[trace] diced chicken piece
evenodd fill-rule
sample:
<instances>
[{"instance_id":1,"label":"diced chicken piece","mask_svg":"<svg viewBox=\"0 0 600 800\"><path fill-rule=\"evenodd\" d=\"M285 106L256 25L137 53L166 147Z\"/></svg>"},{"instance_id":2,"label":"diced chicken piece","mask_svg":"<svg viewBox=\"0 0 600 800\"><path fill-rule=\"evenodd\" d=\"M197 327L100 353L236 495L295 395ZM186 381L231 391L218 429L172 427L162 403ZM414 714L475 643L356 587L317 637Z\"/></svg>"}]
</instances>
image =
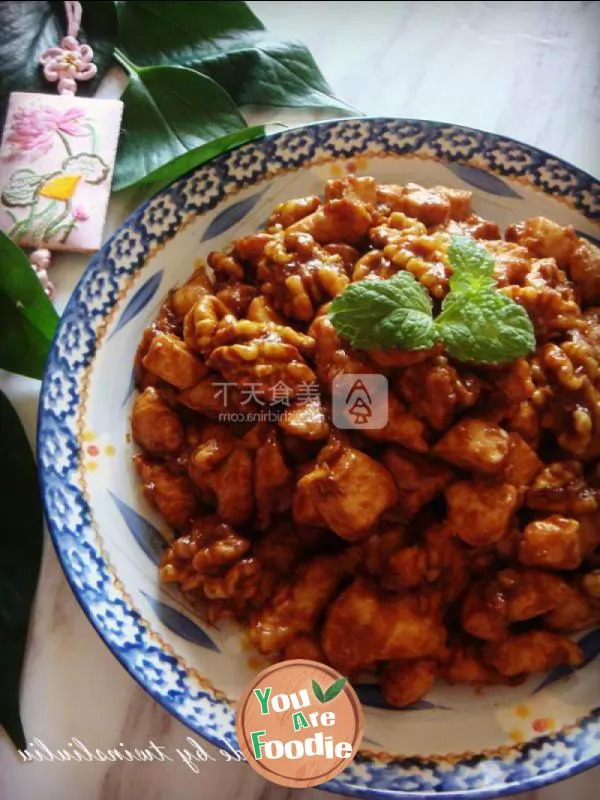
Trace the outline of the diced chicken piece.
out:
<instances>
[{"instance_id":1,"label":"diced chicken piece","mask_svg":"<svg viewBox=\"0 0 600 800\"><path fill-rule=\"evenodd\" d=\"M438 495L442 493L445 488L455 477L451 468L441 462L437 462L428 458L403 451L396 447L388 447L384 453L382 459L383 463L395 478L398 490L398 503L403 515L407 520L414 516L420 509Z\"/></svg>"},{"instance_id":2,"label":"diced chicken piece","mask_svg":"<svg viewBox=\"0 0 600 800\"><path fill-rule=\"evenodd\" d=\"M565 633L572 633L592 627L600 621L600 606L584 593L571 586L566 586L561 590L560 602L554 609L544 615L543 620L545 628Z\"/></svg>"},{"instance_id":3,"label":"diced chicken piece","mask_svg":"<svg viewBox=\"0 0 600 800\"><path fill-rule=\"evenodd\" d=\"M136 443L145 450L153 455L168 455L177 452L183 445L185 439L183 426L178 416L162 398L158 390L153 387L148 387L136 399L133 406L131 423L133 437Z\"/></svg>"},{"instance_id":4,"label":"diced chicken piece","mask_svg":"<svg viewBox=\"0 0 600 800\"><path fill-rule=\"evenodd\" d=\"M446 524L435 524L428 528L423 537L423 543L418 545L402 546L394 552L390 553L387 564L382 576L382 586L387 589L395 590L413 588L425 582L434 583L441 592L445 602L451 603L463 594L469 583L470 578L469 569L470 561L465 547Z\"/></svg>"},{"instance_id":5,"label":"diced chicken piece","mask_svg":"<svg viewBox=\"0 0 600 800\"><path fill-rule=\"evenodd\" d=\"M575 518L579 524L579 538L581 551L583 558L589 558L600 544L600 512L596 513L577 516Z\"/></svg>"},{"instance_id":6,"label":"diced chicken piece","mask_svg":"<svg viewBox=\"0 0 600 800\"><path fill-rule=\"evenodd\" d=\"M461 624L464 630L479 639L490 641L501 641L506 637L508 624L532 619L555 609L560 603L564 593L569 591L568 584L557 575L539 570L521 570L507 569L498 573L495 579L485 578L472 585L463 602L461 609Z\"/></svg>"},{"instance_id":7,"label":"diced chicken piece","mask_svg":"<svg viewBox=\"0 0 600 800\"><path fill-rule=\"evenodd\" d=\"M501 232L497 223L485 219L471 212L463 221L456 221L452 219L445 225L441 226L441 230L445 230L452 235L468 236L474 239L481 240L499 240L501 237Z\"/></svg>"},{"instance_id":8,"label":"diced chicken piece","mask_svg":"<svg viewBox=\"0 0 600 800\"><path fill-rule=\"evenodd\" d=\"M228 384L223 377L216 373L212 373L194 386L180 393L178 397L179 403L209 417L215 417L222 413L240 410L240 398L238 389ZM241 407L249 411L254 407L249 404Z\"/></svg>"},{"instance_id":9,"label":"diced chicken piece","mask_svg":"<svg viewBox=\"0 0 600 800\"><path fill-rule=\"evenodd\" d=\"M435 580L442 592L445 602L453 602L465 592L469 582L469 574L470 552L447 523L431 525L426 531L424 537L425 547L428 558L428 580Z\"/></svg>"},{"instance_id":10,"label":"diced chicken piece","mask_svg":"<svg viewBox=\"0 0 600 800\"><path fill-rule=\"evenodd\" d=\"M526 247L532 255L541 258L554 258L558 267L562 269L567 267L570 259L578 244L578 239L572 226L564 227L544 217L533 217L521 223L507 227L506 239Z\"/></svg>"},{"instance_id":11,"label":"diced chicken piece","mask_svg":"<svg viewBox=\"0 0 600 800\"><path fill-rule=\"evenodd\" d=\"M380 206L384 213L395 212L402 212L404 204L404 200L406 193L406 187L398 184L377 184L376 189L376 196L378 205Z\"/></svg>"},{"instance_id":12,"label":"diced chicken piece","mask_svg":"<svg viewBox=\"0 0 600 800\"><path fill-rule=\"evenodd\" d=\"M297 491L304 491L318 513L330 528L341 537L350 541L355 541L368 533L384 511L394 505L397 500L397 491L394 479L386 469L375 460L358 450L344 447L339 454L335 454L332 459L317 464L316 468L300 479L297 485Z\"/></svg>"},{"instance_id":13,"label":"diced chicken piece","mask_svg":"<svg viewBox=\"0 0 600 800\"><path fill-rule=\"evenodd\" d=\"M464 684L476 686L495 685L506 682L504 678L492 667L483 660L479 647L472 643L456 641L450 645L450 657L442 666L442 675L449 684Z\"/></svg>"},{"instance_id":14,"label":"diced chicken piece","mask_svg":"<svg viewBox=\"0 0 600 800\"><path fill-rule=\"evenodd\" d=\"M539 443L541 425L537 410L531 401L525 401L508 407L506 415L506 425L508 430L519 434L531 447L537 447Z\"/></svg>"},{"instance_id":15,"label":"diced chicken piece","mask_svg":"<svg viewBox=\"0 0 600 800\"><path fill-rule=\"evenodd\" d=\"M279 653L301 634L309 634L313 631L322 612L331 602L337 593L342 582L348 575L351 569L348 557L340 556L320 556L301 566L295 578L279 587L269 602L251 619L249 633L251 643L263 654Z\"/></svg>"},{"instance_id":16,"label":"diced chicken piece","mask_svg":"<svg viewBox=\"0 0 600 800\"><path fill-rule=\"evenodd\" d=\"M368 357L379 367L385 370L401 369L406 371L406 368L410 367L420 362L439 356L443 349L443 345L438 343L429 349L415 350L405 350L399 349L385 350L368 350ZM412 398L406 397L407 402L412 406ZM401 391L398 381L395 388Z\"/></svg>"},{"instance_id":17,"label":"diced chicken piece","mask_svg":"<svg viewBox=\"0 0 600 800\"><path fill-rule=\"evenodd\" d=\"M169 299L169 305L176 317L181 320L202 296L213 293L213 285L204 265L199 265L196 269L189 280L182 286L175 290Z\"/></svg>"},{"instance_id":18,"label":"diced chicken piece","mask_svg":"<svg viewBox=\"0 0 600 800\"><path fill-rule=\"evenodd\" d=\"M297 436L312 441L324 439L329 435L330 427L324 407L319 397L311 397L306 400L298 399L292 402L278 420L279 427L291 436Z\"/></svg>"},{"instance_id":19,"label":"diced chicken piece","mask_svg":"<svg viewBox=\"0 0 600 800\"><path fill-rule=\"evenodd\" d=\"M504 483L490 485L467 481L460 481L450 485L446 490L446 497L448 505L448 523L466 543L476 546L481 546L491 544L499 540L506 533L510 519L518 504L518 492L514 486Z\"/></svg>"},{"instance_id":20,"label":"diced chicken piece","mask_svg":"<svg viewBox=\"0 0 600 800\"><path fill-rule=\"evenodd\" d=\"M503 675L509 677L536 672L544 672L561 665L565 664L572 667L579 667L583 660L583 655L579 646L564 636L544 631L533 631L512 636L504 642L487 644L484 649L484 659Z\"/></svg>"},{"instance_id":21,"label":"diced chicken piece","mask_svg":"<svg viewBox=\"0 0 600 800\"><path fill-rule=\"evenodd\" d=\"M402 526L396 526L380 532L376 532L361 540L360 545L362 556L361 565L369 575L380 577L388 567L391 556L400 548L405 547L407 540L406 529Z\"/></svg>"},{"instance_id":22,"label":"diced chicken piece","mask_svg":"<svg viewBox=\"0 0 600 800\"><path fill-rule=\"evenodd\" d=\"M248 521L252 516L254 508L253 485L253 461L252 454L247 450L241 447L236 447L223 463L215 471L211 481L211 487L217 497L217 509L218 513L224 521L233 524L240 524Z\"/></svg>"},{"instance_id":23,"label":"diced chicken piece","mask_svg":"<svg viewBox=\"0 0 600 800\"><path fill-rule=\"evenodd\" d=\"M568 588L568 584L558 575L541 570L531 569L507 569L499 572L497 576L499 592L504 599L504 606L506 618L510 623L525 621L534 618L551 610L560 604L563 593Z\"/></svg>"},{"instance_id":24,"label":"diced chicken piece","mask_svg":"<svg viewBox=\"0 0 600 800\"><path fill-rule=\"evenodd\" d=\"M199 442L188 459L188 473L193 482L216 503L219 514L223 521L232 524L240 524L245 522L252 516L254 509L254 494L253 490L254 464L253 454L246 444L232 436L225 427L210 424L206 426L202 432Z\"/></svg>"},{"instance_id":25,"label":"diced chicken piece","mask_svg":"<svg viewBox=\"0 0 600 800\"><path fill-rule=\"evenodd\" d=\"M384 698L391 705L398 708L409 706L421 699L432 689L435 683L439 669L439 663L434 659L425 658L405 661L392 661L387 664L382 674L381 681L381 687Z\"/></svg>"},{"instance_id":26,"label":"diced chicken piece","mask_svg":"<svg viewBox=\"0 0 600 800\"><path fill-rule=\"evenodd\" d=\"M573 460L556 462L544 467L539 473L533 482L526 496L526 505L534 509L568 515L594 513L598 507L598 490L591 488L586 482L583 476L583 467L581 463Z\"/></svg>"},{"instance_id":27,"label":"diced chicken piece","mask_svg":"<svg viewBox=\"0 0 600 800\"><path fill-rule=\"evenodd\" d=\"M535 384L533 380L531 364L524 358L517 358L508 365L494 368L490 375L490 380L494 383L495 387L501 391L510 404L517 404L530 399L535 391Z\"/></svg>"},{"instance_id":28,"label":"diced chicken piece","mask_svg":"<svg viewBox=\"0 0 600 800\"><path fill-rule=\"evenodd\" d=\"M427 432L425 424L410 411L406 407L391 391L387 396L388 416L388 422L381 428L370 428L362 431L366 437L379 442L390 442L399 444L414 452L421 453L427 452L428 446L426 438Z\"/></svg>"},{"instance_id":29,"label":"diced chicken piece","mask_svg":"<svg viewBox=\"0 0 600 800\"><path fill-rule=\"evenodd\" d=\"M548 518L532 522L525 527L519 547L518 554L519 561L525 565L553 569L576 569L581 564L582 558L579 531L579 524L576 520L557 515L553 515Z\"/></svg>"},{"instance_id":30,"label":"diced chicken piece","mask_svg":"<svg viewBox=\"0 0 600 800\"><path fill-rule=\"evenodd\" d=\"M196 486L204 492L212 492L212 481L215 469L231 454L236 445L236 441L226 428L215 425L208 425L201 433L198 439L189 443L193 449L188 458L187 466L189 476Z\"/></svg>"},{"instance_id":31,"label":"diced chicken piece","mask_svg":"<svg viewBox=\"0 0 600 800\"><path fill-rule=\"evenodd\" d=\"M282 512L291 506L292 492L291 473L285 463L283 451L278 439L276 430L272 428L265 441L257 450L255 456L254 489L258 514L258 526L262 529L268 528L274 514Z\"/></svg>"},{"instance_id":32,"label":"diced chicken piece","mask_svg":"<svg viewBox=\"0 0 600 800\"><path fill-rule=\"evenodd\" d=\"M288 228L288 232L304 232L310 234L319 244L327 244L341 241L353 245L357 245L364 241L372 224L372 217L362 203L344 197L340 199L333 200L318 208L315 212L293 224Z\"/></svg>"},{"instance_id":33,"label":"diced chicken piece","mask_svg":"<svg viewBox=\"0 0 600 800\"><path fill-rule=\"evenodd\" d=\"M414 588L427 581L428 569L428 554L424 547L417 545L410 545L399 549L390 555L383 581L384 588L393 590Z\"/></svg>"},{"instance_id":34,"label":"diced chicken piece","mask_svg":"<svg viewBox=\"0 0 600 800\"><path fill-rule=\"evenodd\" d=\"M600 569L595 569L581 577L581 589L586 596L594 600L600 600Z\"/></svg>"},{"instance_id":35,"label":"diced chicken piece","mask_svg":"<svg viewBox=\"0 0 600 800\"><path fill-rule=\"evenodd\" d=\"M482 386L476 377L465 375L460 375L455 368L448 364L446 359L439 356L432 360L410 365L399 364L394 366L408 366L396 382L396 387L413 412L426 420L435 430L445 430L450 424L454 415L476 403Z\"/></svg>"},{"instance_id":36,"label":"diced chicken piece","mask_svg":"<svg viewBox=\"0 0 600 800\"><path fill-rule=\"evenodd\" d=\"M471 212L471 202L473 193L470 191L455 189L440 185L433 188L432 191L438 193L450 203L450 219L458 221L463 221L467 219Z\"/></svg>"},{"instance_id":37,"label":"diced chicken piece","mask_svg":"<svg viewBox=\"0 0 600 800\"><path fill-rule=\"evenodd\" d=\"M333 179L326 182L325 187L325 197L328 202L332 200L339 199L343 197L347 197L353 200L357 200L368 205L374 205L377 201L377 185L374 178L370 177L359 177L352 175L348 175L343 178Z\"/></svg>"},{"instance_id":38,"label":"diced chicken piece","mask_svg":"<svg viewBox=\"0 0 600 800\"><path fill-rule=\"evenodd\" d=\"M134 457L134 463L142 482L145 496L156 508L168 524L175 528L183 528L194 515L197 507L197 500L192 483L186 475L177 475L170 472L166 466L151 461L141 454Z\"/></svg>"},{"instance_id":39,"label":"diced chicken piece","mask_svg":"<svg viewBox=\"0 0 600 800\"><path fill-rule=\"evenodd\" d=\"M449 430L432 449L432 454L444 459L461 468L483 473L496 473L501 470L508 457L510 440L507 432L495 424L477 418L462 420Z\"/></svg>"},{"instance_id":40,"label":"diced chicken piece","mask_svg":"<svg viewBox=\"0 0 600 800\"><path fill-rule=\"evenodd\" d=\"M302 634L295 638L285 647L284 654L284 660L290 660L300 659L321 662L326 660L318 639L312 636Z\"/></svg>"},{"instance_id":41,"label":"diced chicken piece","mask_svg":"<svg viewBox=\"0 0 600 800\"><path fill-rule=\"evenodd\" d=\"M320 513L317 509L314 503L312 494L310 490L310 486L304 487L299 485L301 478L313 472L316 468L316 461L307 461L299 466L296 477L296 485L293 496L292 503L292 515L294 522L297 526L316 527L326 527L325 521Z\"/></svg>"},{"instance_id":42,"label":"diced chicken piece","mask_svg":"<svg viewBox=\"0 0 600 800\"><path fill-rule=\"evenodd\" d=\"M582 305L589 306L600 304L600 248L590 242L586 238L579 237L577 245L569 257L568 269L569 275L576 285L581 296Z\"/></svg>"},{"instance_id":43,"label":"diced chicken piece","mask_svg":"<svg viewBox=\"0 0 600 800\"><path fill-rule=\"evenodd\" d=\"M416 184L408 183L405 188L406 192L401 210L408 216L416 218L428 227L441 224L449 219L452 206L448 198L434 189L430 190Z\"/></svg>"},{"instance_id":44,"label":"diced chicken piece","mask_svg":"<svg viewBox=\"0 0 600 800\"><path fill-rule=\"evenodd\" d=\"M506 602L500 586L497 581L489 581L485 579L472 585L462 603L460 619L462 627L466 632L479 639L487 641L502 641L506 636L507 627L506 612Z\"/></svg>"},{"instance_id":45,"label":"diced chicken piece","mask_svg":"<svg viewBox=\"0 0 600 800\"><path fill-rule=\"evenodd\" d=\"M328 661L343 674L351 675L362 667L382 660L415 659L429 656L435 658L443 654L446 635L446 630L441 621L441 605L439 596L434 592L423 590L414 594L381 594L374 584L359 578L337 598L329 608L323 630L321 644Z\"/></svg>"},{"instance_id":46,"label":"diced chicken piece","mask_svg":"<svg viewBox=\"0 0 600 800\"><path fill-rule=\"evenodd\" d=\"M517 488L522 489L530 483L543 466L543 462L538 457L536 453L522 437L517 433L509 433L509 450L507 458L503 466L503 470L504 480Z\"/></svg>"},{"instance_id":47,"label":"diced chicken piece","mask_svg":"<svg viewBox=\"0 0 600 800\"><path fill-rule=\"evenodd\" d=\"M157 332L151 341L148 351L142 361L144 367L158 377L176 387L180 389L186 389L198 383L209 372L202 362L189 350L181 339L169 334Z\"/></svg>"}]
</instances>

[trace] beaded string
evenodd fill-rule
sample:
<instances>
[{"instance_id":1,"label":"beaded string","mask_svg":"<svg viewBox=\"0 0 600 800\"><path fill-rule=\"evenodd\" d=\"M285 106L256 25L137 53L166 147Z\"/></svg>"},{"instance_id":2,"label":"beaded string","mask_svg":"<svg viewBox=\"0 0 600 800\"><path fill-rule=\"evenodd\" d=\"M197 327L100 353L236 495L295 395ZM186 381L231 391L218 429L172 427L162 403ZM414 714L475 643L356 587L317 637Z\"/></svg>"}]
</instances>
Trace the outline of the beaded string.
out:
<instances>
[{"instance_id":1,"label":"beaded string","mask_svg":"<svg viewBox=\"0 0 600 800\"><path fill-rule=\"evenodd\" d=\"M90 80L97 74L97 67L93 62L93 50L89 45L78 43L77 36L80 29L82 14L82 3L69 0L64 3L67 22L67 34L62 40L59 46L49 48L42 53L39 59L45 79L52 83L56 82L59 95L74 96L77 89L77 82ZM30 254L30 262L38 277L48 297L54 296L54 288L48 277L47 271L51 262L51 252L46 248L38 248Z\"/></svg>"}]
</instances>

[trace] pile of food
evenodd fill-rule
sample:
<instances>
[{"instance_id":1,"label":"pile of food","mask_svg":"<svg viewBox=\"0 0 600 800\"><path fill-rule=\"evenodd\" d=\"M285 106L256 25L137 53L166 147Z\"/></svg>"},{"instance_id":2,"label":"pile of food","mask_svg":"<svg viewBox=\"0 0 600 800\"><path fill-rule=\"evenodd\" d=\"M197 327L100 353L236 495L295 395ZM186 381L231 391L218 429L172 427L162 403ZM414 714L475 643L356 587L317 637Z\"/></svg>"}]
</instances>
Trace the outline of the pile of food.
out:
<instances>
[{"instance_id":1,"label":"pile of food","mask_svg":"<svg viewBox=\"0 0 600 800\"><path fill-rule=\"evenodd\" d=\"M146 495L175 532L161 562L161 580L177 583L211 621L228 614L243 623L251 644L270 658L308 658L328 663L352 679L375 675L389 704L402 708L425 696L437 679L474 685L511 684L558 665L580 666L583 654L569 635L600 622L600 308L600 250L573 230L539 216L509 227L503 238L497 225L472 213L470 192L440 187L385 185L353 176L326 182L324 201L315 195L287 201L275 207L263 231L236 240L226 252L213 252L184 285L173 291L139 345L136 360L138 395L132 413L132 434L141 451L133 458ZM411 347L393 346L395 321L408 319L402 310L378 327L361 304L362 333L347 334L337 312L356 286L390 293L400 273L413 293L427 291L428 314L455 306L444 299L463 287L451 249L454 241L471 242L471 252L487 258L496 303L525 317L533 344L511 359L486 358L480 342L502 338L482 305L474 351L459 349L442 336L425 348L410 317ZM331 411L332 382L340 375L386 375L389 387L387 424L378 428L335 428ZM345 326L360 313L350 307Z\"/></svg>"}]
</instances>

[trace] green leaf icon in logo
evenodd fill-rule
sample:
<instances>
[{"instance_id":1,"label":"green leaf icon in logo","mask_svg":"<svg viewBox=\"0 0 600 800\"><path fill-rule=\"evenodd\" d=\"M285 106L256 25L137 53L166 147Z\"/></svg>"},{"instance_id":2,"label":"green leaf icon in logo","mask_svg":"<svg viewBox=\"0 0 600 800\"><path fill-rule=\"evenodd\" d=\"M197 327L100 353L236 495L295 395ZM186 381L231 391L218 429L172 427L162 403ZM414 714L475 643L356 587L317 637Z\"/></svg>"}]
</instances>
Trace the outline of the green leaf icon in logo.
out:
<instances>
[{"instance_id":1,"label":"green leaf icon in logo","mask_svg":"<svg viewBox=\"0 0 600 800\"><path fill-rule=\"evenodd\" d=\"M312 682L312 687L316 698L322 703L326 703L334 699L343 689L347 682L347 678L342 677L330 685L324 693L322 689L315 679Z\"/></svg>"},{"instance_id":2,"label":"green leaf icon in logo","mask_svg":"<svg viewBox=\"0 0 600 800\"><path fill-rule=\"evenodd\" d=\"M325 702L324 695L323 691L317 681L313 679L312 682L312 688L316 698L322 703Z\"/></svg>"}]
</instances>

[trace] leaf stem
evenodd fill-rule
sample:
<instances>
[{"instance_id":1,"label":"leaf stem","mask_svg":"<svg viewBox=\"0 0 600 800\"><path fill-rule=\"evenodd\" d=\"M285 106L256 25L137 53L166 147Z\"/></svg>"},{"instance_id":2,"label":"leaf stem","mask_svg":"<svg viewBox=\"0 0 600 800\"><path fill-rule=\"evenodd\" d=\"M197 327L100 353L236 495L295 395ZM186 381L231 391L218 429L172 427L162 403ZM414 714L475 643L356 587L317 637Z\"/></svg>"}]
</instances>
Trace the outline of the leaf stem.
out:
<instances>
[{"instance_id":1,"label":"leaf stem","mask_svg":"<svg viewBox=\"0 0 600 800\"><path fill-rule=\"evenodd\" d=\"M73 155L72 150L68 141L66 137L60 130L56 130L56 132L59 137L63 143L67 152L68 156L70 157Z\"/></svg>"},{"instance_id":2,"label":"leaf stem","mask_svg":"<svg viewBox=\"0 0 600 800\"><path fill-rule=\"evenodd\" d=\"M56 233L63 222L69 215L71 208L70 201L66 201L64 210L61 213L51 224L47 226L42 236L42 240L46 242L50 240L55 233Z\"/></svg>"},{"instance_id":3,"label":"leaf stem","mask_svg":"<svg viewBox=\"0 0 600 800\"><path fill-rule=\"evenodd\" d=\"M139 67L130 60L119 48L115 48L113 52L114 57L116 60L125 70L132 78L137 75L139 71Z\"/></svg>"}]
</instances>

